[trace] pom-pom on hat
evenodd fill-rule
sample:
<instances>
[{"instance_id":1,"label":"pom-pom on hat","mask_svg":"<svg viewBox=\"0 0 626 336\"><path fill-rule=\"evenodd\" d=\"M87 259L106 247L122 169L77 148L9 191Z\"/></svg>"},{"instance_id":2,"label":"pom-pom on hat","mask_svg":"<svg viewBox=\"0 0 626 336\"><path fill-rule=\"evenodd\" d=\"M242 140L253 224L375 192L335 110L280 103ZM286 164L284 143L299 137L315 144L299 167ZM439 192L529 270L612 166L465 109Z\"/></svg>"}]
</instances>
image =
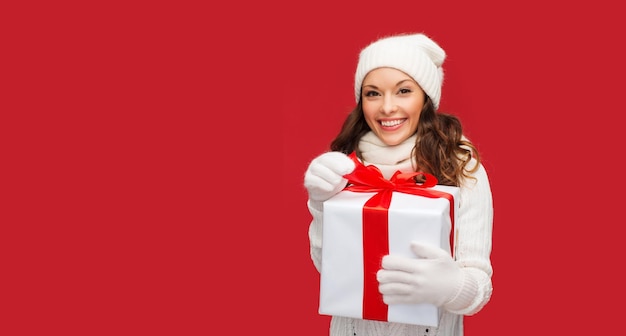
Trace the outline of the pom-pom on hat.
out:
<instances>
[{"instance_id":1,"label":"pom-pom on hat","mask_svg":"<svg viewBox=\"0 0 626 336\"><path fill-rule=\"evenodd\" d=\"M360 52L355 77L355 96L357 104L361 97L361 86L366 75L375 68L390 67L402 71L413 78L430 98L434 105L435 109L438 109L441 96L441 89L444 75L442 65L446 56L445 51L436 43L424 34L404 34L381 38L367 46Z\"/></svg>"}]
</instances>

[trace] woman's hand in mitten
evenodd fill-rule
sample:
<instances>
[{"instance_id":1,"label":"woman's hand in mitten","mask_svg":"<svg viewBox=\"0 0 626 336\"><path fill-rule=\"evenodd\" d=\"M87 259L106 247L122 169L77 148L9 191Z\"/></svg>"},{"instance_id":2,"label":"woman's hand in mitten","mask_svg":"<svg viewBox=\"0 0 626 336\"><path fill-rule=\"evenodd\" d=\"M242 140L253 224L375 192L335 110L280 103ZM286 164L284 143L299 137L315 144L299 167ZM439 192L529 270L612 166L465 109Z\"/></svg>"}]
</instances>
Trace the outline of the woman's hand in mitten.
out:
<instances>
[{"instance_id":1,"label":"woman's hand in mitten","mask_svg":"<svg viewBox=\"0 0 626 336\"><path fill-rule=\"evenodd\" d=\"M312 160L305 173L304 184L308 192L310 200L320 202L325 201L341 191L347 185L347 180L342 176L351 173L355 168L355 162L345 154L340 152L333 151L324 153Z\"/></svg>"},{"instance_id":2,"label":"woman's hand in mitten","mask_svg":"<svg viewBox=\"0 0 626 336\"><path fill-rule=\"evenodd\" d=\"M377 276L379 283L379 290L383 297L383 301L387 304L406 304L429 303L438 306L442 306L455 298L461 288L463 276L459 266L445 250L439 248L416 243L411 243L411 249L418 258L412 258L390 255L384 257L382 261L382 269L378 271Z\"/></svg>"}]
</instances>

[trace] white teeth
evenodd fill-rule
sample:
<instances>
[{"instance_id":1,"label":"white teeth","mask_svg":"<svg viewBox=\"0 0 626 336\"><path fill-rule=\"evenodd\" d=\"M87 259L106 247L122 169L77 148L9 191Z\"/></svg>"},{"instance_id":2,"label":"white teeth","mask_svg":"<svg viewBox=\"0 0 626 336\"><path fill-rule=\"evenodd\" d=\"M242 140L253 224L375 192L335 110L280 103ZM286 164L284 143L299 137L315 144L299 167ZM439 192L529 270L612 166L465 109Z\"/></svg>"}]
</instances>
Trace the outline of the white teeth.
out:
<instances>
[{"instance_id":1,"label":"white teeth","mask_svg":"<svg viewBox=\"0 0 626 336\"><path fill-rule=\"evenodd\" d=\"M390 127L395 126L400 124L405 121L403 120L392 120L388 121L381 121L382 126L386 127Z\"/></svg>"}]
</instances>

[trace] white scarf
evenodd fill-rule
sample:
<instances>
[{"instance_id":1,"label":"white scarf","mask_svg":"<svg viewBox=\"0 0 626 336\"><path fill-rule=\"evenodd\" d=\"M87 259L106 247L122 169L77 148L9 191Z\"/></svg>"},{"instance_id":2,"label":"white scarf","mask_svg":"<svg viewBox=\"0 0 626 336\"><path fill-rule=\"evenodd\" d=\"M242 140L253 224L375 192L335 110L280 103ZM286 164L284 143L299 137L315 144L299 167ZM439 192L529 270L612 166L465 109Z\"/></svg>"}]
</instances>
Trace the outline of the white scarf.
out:
<instances>
[{"instance_id":1,"label":"white scarf","mask_svg":"<svg viewBox=\"0 0 626 336\"><path fill-rule=\"evenodd\" d=\"M413 172L414 168L412 162L411 152L415 145L417 134L415 134L398 145L390 146L381 141L371 130L362 137L358 145L360 151L365 165L374 165L379 168L385 178L390 179L393 174L398 170L402 172Z\"/></svg>"}]
</instances>

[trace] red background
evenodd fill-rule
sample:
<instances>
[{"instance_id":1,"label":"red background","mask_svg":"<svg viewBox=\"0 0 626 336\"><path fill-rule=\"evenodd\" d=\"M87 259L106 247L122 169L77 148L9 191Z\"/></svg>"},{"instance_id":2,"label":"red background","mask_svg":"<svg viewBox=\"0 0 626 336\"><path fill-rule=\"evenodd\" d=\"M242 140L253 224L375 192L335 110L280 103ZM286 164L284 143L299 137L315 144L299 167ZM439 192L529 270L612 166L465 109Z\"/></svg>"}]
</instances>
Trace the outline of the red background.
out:
<instances>
[{"instance_id":1,"label":"red background","mask_svg":"<svg viewBox=\"0 0 626 336\"><path fill-rule=\"evenodd\" d=\"M624 295L621 266L622 136L624 57L621 41L624 30L621 12L608 1L580 2L502 1L410 3L356 2L339 6L341 2L275 3L132 2L91 4L63 1L54 3L1 5L2 51L0 106L3 169L0 241L1 282L0 293L0 333L4 335L214 335L218 334L327 335L329 317L317 315L319 277L309 258L307 231L309 220L302 180L308 162L327 148L353 104L353 76L359 49L380 36L403 32L426 32L447 51L441 110L460 116L467 134L481 152L490 177L494 199L493 266L493 299L479 314L466 318L466 335L605 334L618 327Z\"/></svg>"}]
</instances>

